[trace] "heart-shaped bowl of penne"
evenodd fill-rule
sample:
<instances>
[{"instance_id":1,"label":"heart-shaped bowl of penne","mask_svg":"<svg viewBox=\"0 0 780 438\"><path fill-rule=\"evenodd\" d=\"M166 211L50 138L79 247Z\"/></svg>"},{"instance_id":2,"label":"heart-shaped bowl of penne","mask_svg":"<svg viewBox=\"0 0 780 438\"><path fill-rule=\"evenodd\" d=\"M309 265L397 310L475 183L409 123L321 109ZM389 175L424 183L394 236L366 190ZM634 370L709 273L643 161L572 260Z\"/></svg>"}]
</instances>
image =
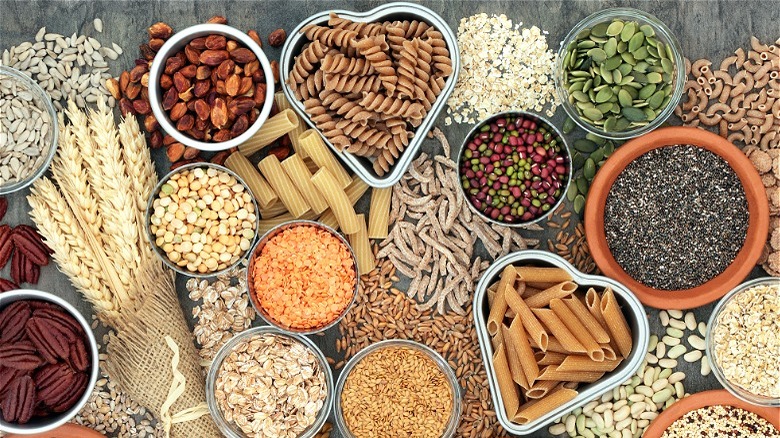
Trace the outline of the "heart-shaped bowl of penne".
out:
<instances>
[{"instance_id":1,"label":"heart-shaped bowl of penne","mask_svg":"<svg viewBox=\"0 0 780 438\"><path fill-rule=\"evenodd\" d=\"M527 250L509 254L495 261L483 275L478 284L474 300L474 317L491 393L499 422L510 433L524 435L534 432L568 412L613 389L629 379L641 365L646 354L649 337L649 326L641 303L625 286L607 277L583 274L561 257L545 251Z\"/></svg>"}]
</instances>

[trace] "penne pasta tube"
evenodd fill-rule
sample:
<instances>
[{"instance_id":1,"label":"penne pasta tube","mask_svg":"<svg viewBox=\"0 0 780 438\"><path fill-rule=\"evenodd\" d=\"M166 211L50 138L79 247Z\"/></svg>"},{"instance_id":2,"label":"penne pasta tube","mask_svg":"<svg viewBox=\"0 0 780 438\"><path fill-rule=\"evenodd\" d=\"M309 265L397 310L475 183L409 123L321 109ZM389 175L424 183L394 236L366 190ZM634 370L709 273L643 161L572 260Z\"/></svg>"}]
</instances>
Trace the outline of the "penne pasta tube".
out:
<instances>
[{"instance_id":1,"label":"penne pasta tube","mask_svg":"<svg viewBox=\"0 0 780 438\"><path fill-rule=\"evenodd\" d=\"M353 234L359 230L359 226L358 219L353 206L349 198L336 179L326 167L323 167L311 178L312 182L324 197L328 203L331 211L334 213L341 231L347 234Z\"/></svg>"},{"instance_id":2,"label":"penne pasta tube","mask_svg":"<svg viewBox=\"0 0 780 438\"><path fill-rule=\"evenodd\" d=\"M319 215L329 207L324 198L316 188L311 181L311 174L300 155L294 154L280 163L287 175L315 213Z\"/></svg>"},{"instance_id":3,"label":"penne pasta tube","mask_svg":"<svg viewBox=\"0 0 780 438\"><path fill-rule=\"evenodd\" d=\"M572 280L571 276L564 270L560 268L550 267L536 267L520 266L515 268L519 277L527 283L559 283Z\"/></svg>"},{"instance_id":4,"label":"penne pasta tube","mask_svg":"<svg viewBox=\"0 0 780 438\"><path fill-rule=\"evenodd\" d=\"M520 403L517 387L513 381L503 343L495 352L492 358L492 363L499 389L502 405L505 410L508 417L513 417L517 412Z\"/></svg>"},{"instance_id":5,"label":"penne pasta tube","mask_svg":"<svg viewBox=\"0 0 780 438\"><path fill-rule=\"evenodd\" d=\"M632 338L630 329L611 288L607 288L604 292L601 298L600 308L611 336L615 341L619 351L623 358L627 358L632 349Z\"/></svg>"},{"instance_id":6,"label":"penne pasta tube","mask_svg":"<svg viewBox=\"0 0 780 438\"><path fill-rule=\"evenodd\" d=\"M496 293L495 289L488 288L486 292L487 297L488 301L488 305L489 309L493 305Z\"/></svg>"},{"instance_id":7,"label":"penne pasta tube","mask_svg":"<svg viewBox=\"0 0 780 438\"><path fill-rule=\"evenodd\" d=\"M577 287L576 283L569 281L565 281L525 299L526 303L530 308L539 308L548 306L551 300L557 298L563 298L570 295L576 291Z\"/></svg>"},{"instance_id":8,"label":"penne pasta tube","mask_svg":"<svg viewBox=\"0 0 780 438\"><path fill-rule=\"evenodd\" d=\"M283 169L278 159L275 155L270 154L258 163L258 167L278 196L281 201L289 212L297 219L311 209L309 205L288 176Z\"/></svg>"},{"instance_id":9,"label":"penne pasta tube","mask_svg":"<svg viewBox=\"0 0 780 438\"><path fill-rule=\"evenodd\" d=\"M559 353L570 354L570 352L565 348L563 346L555 337L549 335L548 341L548 345L547 352L554 352ZM535 348L542 349L539 345L535 343L533 339L529 337L529 343Z\"/></svg>"},{"instance_id":10,"label":"penne pasta tube","mask_svg":"<svg viewBox=\"0 0 780 438\"><path fill-rule=\"evenodd\" d=\"M543 290L535 288L528 286L526 286L525 290L522 296L525 299L538 294L542 292Z\"/></svg>"},{"instance_id":11,"label":"penne pasta tube","mask_svg":"<svg viewBox=\"0 0 780 438\"><path fill-rule=\"evenodd\" d=\"M577 355L571 355L567 357L557 366L556 371L563 372L606 372L614 370L622 361L622 359L605 360L600 362L594 361L587 356Z\"/></svg>"},{"instance_id":12,"label":"penne pasta tube","mask_svg":"<svg viewBox=\"0 0 780 438\"><path fill-rule=\"evenodd\" d=\"M355 178L345 190L345 191L350 203L354 206L367 190L369 187L364 181L359 178ZM338 229L338 220L333 212L329 207L320 217L318 221L334 229Z\"/></svg>"},{"instance_id":13,"label":"penne pasta tube","mask_svg":"<svg viewBox=\"0 0 780 438\"><path fill-rule=\"evenodd\" d=\"M503 335L501 330L499 330L496 335L492 336L491 338L491 342L493 349L493 351L497 351L499 347L501 347L504 343Z\"/></svg>"},{"instance_id":14,"label":"penne pasta tube","mask_svg":"<svg viewBox=\"0 0 780 438\"><path fill-rule=\"evenodd\" d=\"M300 145L298 138L301 133L305 131L305 125L298 115L293 112L298 120L298 126L289 131L288 134L292 145L296 155L300 155L300 158L305 158L307 157L306 153ZM282 91L274 93L274 100L277 106L278 111L284 111L288 109L292 110L292 107ZM315 170L311 173L317 172Z\"/></svg>"},{"instance_id":15,"label":"penne pasta tube","mask_svg":"<svg viewBox=\"0 0 780 438\"><path fill-rule=\"evenodd\" d=\"M269 184L252 165L250 161L238 152L234 152L225 161L225 167L233 171L241 177L257 200L261 212L261 216L265 218L270 216L263 215L262 210L268 207L278 200L277 194Z\"/></svg>"},{"instance_id":16,"label":"penne pasta tube","mask_svg":"<svg viewBox=\"0 0 780 438\"><path fill-rule=\"evenodd\" d=\"M362 214L357 215L359 224L359 231L348 235L348 240L354 251L358 266L359 275L363 275L369 272L375 268L376 264L374 256L368 236L367 232L365 216Z\"/></svg>"},{"instance_id":17,"label":"penne pasta tube","mask_svg":"<svg viewBox=\"0 0 780 438\"><path fill-rule=\"evenodd\" d=\"M335 177L341 188L346 188L350 183L352 179L347 172L328 148L323 141L318 131L310 129L303 132L299 137L299 141L308 156L321 168L327 168Z\"/></svg>"},{"instance_id":18,"label":"penne pasta tube","mask_svg":"<svg viewBox=\"0 0 780 438\"><path fill-rule=\"evenodd\" d=\"M561 282L527 282L527 286L530 287L541 290L545 290L550 288L560 283Z\"/></svg>"},{"instance_id":19,"label":"penne pasta tube","mask_svg":"<svg viewBox=\"0 0 780 438\"><path fill-rule=\"evenodd\" d=\"M517 413L511 417L512 421L521 425L527 424L541 417L545 414L561 406L576 397L578 392L572 389L561 387L550 392L544 397L540 399L530 401L519 407Z\"/></svg>"},{"instance_id":20,"label":"penne pasta tube","mask_svg":"<svg viewBox=\"0 0 780 438\"><path fill-rule=\"evenodd\" d=\"M589 311L585 304L576 296L572 296L562 300L563 302L576 317L599 344L603 344L608 343L610 338L608 334L598 321Z\"/></svg>"},{"instance_id":21,"label":"penne pasta tube","mask_svg":"<svg viewBox=\"0 0 780 438\"><path fill-rule=\"evenodd\" d=\"M547 381L547 380L569 382L582 382L591 383L600 379L604 374L604 372L598 371L562 371L558 370L559 365L551 365L544 368L539 375L538 380Z\"/></svg>"},{"instance_id":22,"label":"penne pasta tube","mask_svg":"<svg viewBox=\"0 0 780 438\"><path fill-rule=\"evenodd\" d=\"M604 352L605 361L606 360L614 360L618 357L615 351L611 345L607 343L608 344L600 344L601 347Z\"/></svg>"},{"instance_id":23,"label":"penne pasta tube","mask_svg":"<svg viewBox=\"0 0 780 438\"><path fill-rule=\"evenodd\" d=\"M507 308L503 318L508 319L513 319L517 316L515 312L512 308L508 307Z\"/></svg>"},{"instance_id":24,"label":"penne pasta tube","mask_svg":"<svg viewBox=\"0 0 780 438\"><path fill-rule=\"evenodd\" d=\"M525 393L526 398L531 399L540 399L546 396L553 389L560 384L560 382L554 381L536 381Z\"/></svg>"},{"instance_id":25,"label":"penne pasta tube","mask_svg":"<svg viewBox=\"0 0 780 438\"><path fill-rule=\"evenodd\" d=\"M561 299L553 299L550 304L550 308L554 311L556 315L563 323L566 327L585 348L589 357L595 361L604 361L604 354L599 345L591 334L587 330L583 324L578 320L576 315L565 305Z\"/></svg>"},{"instance_id":26,"label":"penne pasta tube","mask_svg":"<svg viewBox=\"0 0 780 438\"><path fill-rule=\"evenodd\" d=\"M372 190L369 213L368 236L372 239L384 239L388 236L389 216L392 188L375 188Z\"/></svg>"},{"instance_id":27,"label":"penne pasta tube","mask_svg":"<svg viewBox=\"0 0 780 438\"><path fill-rule=\"evenodd\" d=\"M588 351L569 330L552 309L533 309L533 311L538 318L551 333L555 336L566 351L576 353L585 353ZM548 341L548 348L549 346L549 339Z\"/></svg>"},{"instance_id":28,"label":"penne pasta tube","mask_svg":"<svg viewBox=\"0 0 780 438\"><path fill-rule=\"evenodd\" d=\"M489 334L494 335L500 329L500 325L506 312L507 305L505 296L507 285L511 286L514 282L516 278L516 273L512 266L509 266L502 271L493 305L490 309L487 321L487 329Z\"/></svg>"},{"instance_id":29,"label":"penne pasta tube","mask_svg":"<svg viewBox=\"0 0 780 438\"><path fill-rule=\"evenodd\" d=\"M516 340L514 334L510 333L510 330L503 322L500 326L500 330L504 344L504 347L513 381L522 388L527 390L531 387L522 366L518 346L514 344Z\"/></svg>"},{"instance_id":30,"label":"penne pasta tube","mask_svg":"<svg viewBox=\"0 0 780 438\"><path fill-rule=\"evenodd\" d=\"M565 359L570 356L568 354L556 352L549 351L545 353L544 352L542 357L538 361L538 365L544 366L549 365L557 365L561 363Z\"/></svg>"},{"instance_id":31,"label":"penne pasta tube","mask_svg":"<svg viewBox=\"0 0 780 438\"><path fill-rule=\"evenodd\" d=\"M508 348L510 344L515 350L521 366L526 378L528 385L533 385L539 373L539 368L534 356L534 354L529 342L521 320L518 318L514 318L509 328L509 338L505 333L505 340L507 338Z\"/></svg>"},{"instance_id":32,"label":"penne pasta tube","mask_svg":"<svg viewBox=\"0 0 780 438\"><path fill-rule=\"evenodd\" d=\"M239 152L245 156L250 156L272 143L279 138L288 133L300 125L298 117L292 109L286 109L267 119L255 135L245 142L239 145Z\"/></svg>"},{"instance_id":33,"label":"penne pasta tube","mask_svg":"<svg viewBox=\"0 0 780 438\"><path fill-rule=\"evenodd\" d=\"M600 307L601 300L599 295L594 288L589 288L585 296L585 303L590 313L598 322L602 327L609 334L608 328ZM610 335L609 345L613 353L619 351L615 340ZM605 359L607 356L606 349L605 351Z\"/></svg>"},{"instance_id":34,"label":"penne pasta tube","mask_svg":"<svg viewBox=\"0 0 780 438\"><path fill-rule=\"evenodd\" d=\"M505 300L508 306L519 316L522 321L523 325L531 338L532 338L542 351L547 351L549 336L544 328L532 311L521 297L510 288L505 290Z\"/></svg>"}]
</instances>

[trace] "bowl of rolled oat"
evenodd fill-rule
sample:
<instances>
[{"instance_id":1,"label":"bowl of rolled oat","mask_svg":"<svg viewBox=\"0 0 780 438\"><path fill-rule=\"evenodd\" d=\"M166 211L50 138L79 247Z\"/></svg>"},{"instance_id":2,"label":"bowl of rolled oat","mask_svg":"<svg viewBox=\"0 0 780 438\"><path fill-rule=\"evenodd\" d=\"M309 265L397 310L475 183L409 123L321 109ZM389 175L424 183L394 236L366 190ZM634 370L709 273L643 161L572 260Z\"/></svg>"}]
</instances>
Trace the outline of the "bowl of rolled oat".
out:
<instances>
[{"instance_id":1,"label":"bowl of rolled oat","mask_svg":"<svg viewBox=\"0 0 780 438\"><path fill-rule=\"evenodd\" d=\"M738 398L755 405L773 407L780 407L780 340L780 320L777 316L780 312L780 278L766 277L745 282L724 296L714 309L709 320L706 336L707 356L717 380L731 393Z\"/></svg>"},{"instance_id":2,"label":"bowl of rolled oat","mask_svg":"<svg viewBox=\"0 0 780 438\"><path fill-rule=\"evenodd\" d=\"M0 123L3 127L0 131L0 195L12 193L28 187L47 170L55 154L58 137L57 118L55 109L48 94L32 79L16 69L0 65Z\"/></svg>"},{"instance_id":3,"label":"bowl of rolled oat","mask_svg":"<svg viewBox=\"0 0 780 438\"><path fill-rule=\"evenodd\" d=\"M224 436L231 438L274 437L311 438L320 430L329 415L334 395L334 383L332 373L325 356L317 346L306 337L284 332L274 327L264 326L250 329L240 333L227 342L219 351L213 360L206 379L206 394L208 407L213 419Z\"/></svg>"}]
</instances>

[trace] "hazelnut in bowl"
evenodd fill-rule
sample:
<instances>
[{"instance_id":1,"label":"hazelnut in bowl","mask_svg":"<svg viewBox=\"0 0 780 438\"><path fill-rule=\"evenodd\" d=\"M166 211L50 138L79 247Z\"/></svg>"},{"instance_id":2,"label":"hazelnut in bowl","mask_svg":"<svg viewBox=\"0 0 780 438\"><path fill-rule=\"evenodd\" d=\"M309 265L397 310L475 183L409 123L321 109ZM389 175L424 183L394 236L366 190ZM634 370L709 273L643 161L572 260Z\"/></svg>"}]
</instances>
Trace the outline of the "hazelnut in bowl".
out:
<instances>
[{"instance_id":1,"label":"hazelnut in bowl","mask_svg":"<svg viewBox=\"0 0 780 438\"><path fill-rule=\"evenodd\" d=\"M200 24L185 29L175 34L160 48L151 66L148 89L150 105L155 117L164 131L184 145L206 151L220 151L235 147L252 137L269 116L274 101L266 96L273 96L274 89L271 65L259 45L246 34L230 26L219 24Z\"/></svg>"}]
</instances>

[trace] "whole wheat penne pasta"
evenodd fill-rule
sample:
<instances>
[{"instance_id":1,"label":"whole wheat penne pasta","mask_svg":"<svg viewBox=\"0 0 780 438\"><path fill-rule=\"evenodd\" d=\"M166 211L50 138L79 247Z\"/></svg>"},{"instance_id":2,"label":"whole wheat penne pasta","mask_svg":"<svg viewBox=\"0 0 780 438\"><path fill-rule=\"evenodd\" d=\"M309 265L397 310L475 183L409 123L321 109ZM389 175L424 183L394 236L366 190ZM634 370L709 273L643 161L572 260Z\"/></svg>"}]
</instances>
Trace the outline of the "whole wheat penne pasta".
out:
<instances>
[{"instance_id":1,"label":"whole wheat penne pasta","mask_svg":"<svg viewBox=\"0 0 780 438\"><path fill-rule=\"evenodd\" d=\"M278 196L281 201L290 213L297 219L311 209L309 205L288 176L283 169L277 157L272 154L270 154L258 163L258 167Z\"/></svg>"},{"instance_id":2,"label":"whole wheat penne pasta","mask_svg":"<svg viewBox=\"0 0 780 438\"><path fill-rule=\"evenodd\" d=\"M301 125L299 119L292 109L287 109L281 111L274 116L266 120L254 136L239 146L239 151L245 156L249 156L257 152L272 143L279 138Z\"/></svg>"},{"instance_id":3,"label":"whole wheat penne pasta","mask_svg":"<svg viewBox=\"0 0 780 438\"><path fill-rule=\"evenodd\" d=\"M299 155L293 154L280 163L287 175L315 213L319 215L328 208L327 202L311 181L312 174L308 169L303 160Z\"/></svg>"},{"instance_id":4,"label":"whole wheat penne pasta","mask_svg":"<svg viewBox=\"0 0 780 438\"><path fill-rule=\"evenodd\" d=\"M620 353L624 358L628 357L632 349L632 338L630 329L611 288L607 288L604 292L601 300L600 307L610 333L617 345Z\"/></svg>"},{"instance_id":5,"label":"whole wheat penne pasta","mask_svg":"<svg viewBox=\"0 0 780 438\"><path fill-rule=\"evenodd\" d=\"M589 310L577 296L572 296L562 300L571 311L594 338L599 344L608 343L610 338L609 335L599 322L589 311Z\"/></svg>"},{"instance_id":6,"label":"whole wheat penne pasta","mask_svg":"<svg viewBox=\"0 0 780 438\"><path fill-rule=\"evenodd\" d=\"M350 203L354 206L367 190L369 187L361 178L355 178L345 190L345 191ZM329 208L319 217L319 222L328 226L334 229L337 229L339 224L333 211Z\"/></svg>"},{"instance_id":7,"label":"whole wheat penne pasta","mask_svg":"<svg viewBox=\"0 0 780 438\"><path fill-rule=\"evenodd\" d=\"M566 354L570 354L569 350L568 350L553 336L549 336L548 341L547 352L553 352ZM535 348L542 349L533 339L529 337L529 343Z\"/></svg>"},{"instance_id":8,"label":"whole wheat penne pasta","mask_svg":"<svg viewBox=\"0 0 780 438\"><path fill-rule=\"evenodd\" d=\"M582 344L569 330L565 324L560 319L552 309L540 309L534 308L533 312L549 331L551 333L558 339L567 352L580 353L586 353L587 349ZM548 349L549 347L549 339L548 341Z\"/></svg>"},{"instance_id":9,"label":"whole wheat penne pasta","mask_svg":"<svg viewBox=\"0 0 780 438\"><path fill-rule=\"evenodd\" d=\"M505 410L508 417L513 417L517 412L520 403L517 387L513 381L503 343L501 344L495 352L492 359L492 363L499 389L502 405Z\"/></svg>"},{"instance_id":10,"label":"whole wheat penne pasta","mask_svg":"<svg viewBox=\"0 0 780 438\"><path fill-rule=\"evenodd\" d=\"M536 381L525 393L526 398L531 399L540 399L546 396L553 389L560 384L560 382L554 381Z\"/></svg>"},{"instance_id":11,"label":"whole wheat penne pasta","mask_svg":"<svg viewBox=\"0 0 780 438\"><path fill-rule=\"evenodd\" d=\"M515 336L506 325L502 323L500 327L504 344L504 347L513 381L522 388L526 390L531 388L526 376L522 365L518 347L515 343Z\"/></svg>"},{"instance_id":12,"label":"whole wheat penne pasta","mask_svg":"<svg viewBox=\"0 0 780 438\"><path fill-rule=\"evenodd\" d=\"M613 360L617 359L617 355L614 349L613 348L610 344L606 343L607 344L600 344L601 347L604 353L604 355L605 361L609 360Z\"/></svg>"},{"instance_id":13,"label":"whole wheat penne pasta","mask_svg":"<svg viewBox=\"0 0 780 438\"><path fill-rule=\"evenodd\" d=\"M588 332L586 327L580 322L575 314L563 303L561 299L553 299L550 304L550 308L554 311L556 315L564 324L575 337L585 348L589 357L594 361L604 361L604 354L599 345L591 334Z\"/></svg>"},{"instance_id":14,"label":"whole wheat penne pasta","mask_svg":"<svg viewBox=\"0 0 780 438\"><path fill-rule=\"evenodd\" d=\"M544 307L548 306L551 300L557 298L563 298L572 294L577 288L576 283L569 281L565 281L525 299L527 305L532 308Z\"/></svg>"},{"instance_id":15,"label":"whole wheat penne pasta","mask_svg":"<svg viewBox=\"0 0 780 438\"><path fill-rule=\"evenodd\" d=\"M352 179L347 172L328 148L323 141L318 131L310 129L303 132L298 138L301 146L306 152L309 157L321 168L327 168L335 177L341 188L346 188L350 183Z\"/></svg>"},{"instance_id":16,"label":"whole wheat penne pasta","mask_svg":"<svg viewBox=\"0 0 780 438\"><path fill-rule=\"evenodd\" d=\"M553 365L557 365L570 356L569 354L549 351L545 353L544 352L542 357L538 361L538 365L542 366Z\"/></svg>"},{"instance_id":17,"label":"whole wheat penne pasta","mask_svg":"<svg viewBox=\"0 0 780 438\"><path fill-rule=\"evenodd\" d=\"M599 372L606 372L614 370L622 361L622 359L605 360L600 362L594 361L587 356L577 355L569 355L556 369L556 371L563 372L590 372L594 371Z\"/></svg>"},{"instance_id":18,"label":"whole wheat penne pasta","mask_svg":"<svg viewBox=\"0 0 780 438\"><path fill-rule=\"evenodd\" d=\"M288 132L295 154L300 155L300 158L305 158L307 157L306 153L300 145L298 138L301 133L305 130L305 125L301 119L295 113L295 117L298 118L298 126ZM283 111L288 109L292 110L292 107L282 91L274 93L274 100L277 106L278 111Z\"/></svg>"},{"instance_id":19,"label":"whole wheat penne pasta","mask_svg":"<svg viewBox=\"0 0 780 438\"><path fill-rule=\"evenodd\" d=\"M492 307L495 298L496 292L497 291L493 288L488 288L487 292L486 290L486 294L488 301L488 308Z\"/></svg>"},{"instance_id":20,"label":"whole wheat penne pasta","mask_svg":"<svg viewBox=\"0 0 780 438\"><path fill-rule=\"evenodd\" d=\"M491 338L491 342L493 349L493 351L497 351L504 343L503 334L501 330L499 330L496 335L492 336Z\"/></svg>"},{"instance_id":21,"label":"whole wheat penne pasta","mask_svg":"<svg viewBox=\"0 0 780 438\"><path fill-rule=\"evenodd\" d=\"M518 266L516 269L519 276L528 283L560 283L566 281L570 281L572 278L566 271L560 268L548 267L538 267Z\"/></svg>"},{"instance_id":22,"label":"whole wheat penne pasta","mask_svg":"<svg viewBox=\"0 0 780 438\"><path fill-rule=\"evenodd\" d=\"M588 309L591 314L607 332L609 332L604 317L601 312L600 304L601 300L599 295L594 288L589 288L585 296L585 303ZM614 339L610 335L609 345L613 353L619 350ZM605 350L605 359L607 356L607 351Z\"/></svg>"},{"instance_id":23,"label":"whole wheat penne pasta","mask_svg":"<svg viewBox=\"0 0 780 438\"><path fill-rule=\"evenodd\" d=\"M342 232L346 234L351 234L357 232L359 228L358 220L354 208L347 195L330 171L326 167L322 167L311 179L314 184L325 198L329 205L331 210L335 215Z\"/></svg>"},{"instance_id":24,"label":"whole wheat penne pasta","mask_svg":"<svg viewBox=\"0 0 780 438\"><path fill-rule=\"evenodd\" d=\"M533 385L539 373L539 368L534 356L534 354L529 342L521 320L517 317L513 319L509 329L508 334L503 334L507 343L508 351L510 346L514 348L525 376L528 385Z\"/></svg>"},{"instance_id":25,"label":"whole wheat penne pasta","mask_svg":"<svg viewBox=\"0 0 780 438\"><path fill-rule=\"evenodd\" d=\"M537 289L541 290L545 290L555 286L561 282L526 282L527 286Z\"/></svg>"},{"instance_id":26,"label":"whole wheat penne pasta","mask_svg":"<svg viewBox=\"0 0 780 438\"><path fill-rule=\"evenodd\" d=\"M358 266L359 275L363 275L373 270L376 265L374 256L368 236L365 216L362 214L357 215L359 224L359 228L358 232L348 235L348 240L354 251Z\"/></svg>"},{"instance_id":27,"label":"whole wheat penne pasta","mask_svg":"<svg viewBox=\"0 0 780 438\"><path fill-rule=\"evenodd\" d=\"M541 370L538 380L549 380L567 382L585 382L590 383L599 380L604 374L604 372L598 371L562 371L558 370L559 365L550 365Z\"/></svg>"},{"instance_id":28,"label":"whole wheat penne pasta","mask_svg":"<svg viewBox=\"0 0 780 438\"><path fill-rule=\"evenodd\" d=\"M517 315L515 311L512 308L508 307L507 308L503 318L508 319L514 319Z\"/></svg>"},{"instance_id":29,"label":"whole wheat penne pasta","mask_svg":"<svg viewBox=\"0 0 780 438\"><path fill-rule=\"evenodd\" d=\"M488 316L487 325L488 333L491 335L495 335L500 329L500 325L506 312L507 307L504 290L503 289L495 293L493 305L490 307L490 311Z\"/></svg>"},{"instance_id":30,"label":"whole wheat penne pasta","mask_svg":"<svg viewBox=\"0 0 780 438\"><path fill-rule=\"evenodd\" d=\"M388 235L388 231L389 215L392 191L391 187L386 188L376 188L372 189L369 213L368 236L372 239L385 239Z\"/></svg>"},{"instance_id":31,"label":"whole wheat penne pasta","mask_svg":"<svg viewBox=\"0 0 780 438\"><path fill-rule=\"evenodd\" d=\"M578 392L574 390L561 387L550 392L544 398L529 401L518 408L517 414L512 416L512 421L518 424L523 425L527 424L539 418L545 414L561 406L576 397Z\"/></svg>"},{"instance_id":32,"label":"whole wheat penne pasta","mask_svg":"<svg viewBox=\"0 0 780 438\"><path fill-rule=\"evenodd\" d=\"M543 290L535 288L528 286L526 286L525 290L522 296L525 299L543 292Z\"/></svg>"},{"instance_id":33,"label":"whole wheat penne pasta","mask_svg":"<svg viewBox=\"0 0 780 438\"><path fill-rule=\"evenodd\" d=\"M547 351L549 337L545 329L522 298L510 288L505 291L505 300L507 304L521 319L525 329L542 351Z\"/></svg>"},{"instance_id":34,"label":"whole wheat penne pasta","mask_svg":"<svg viewBox=\"0 0 780 438\"><path fill-rule=\"evenodd\" d=\"M225 160L225 166L240 176L245 182L257 200L261 213L261 217L267 218L262 213L262 209L268 207L279 199L273 189L257 170L252 166L251 162L239 152L234 152Z\"/></svg>"}]
</instances>

